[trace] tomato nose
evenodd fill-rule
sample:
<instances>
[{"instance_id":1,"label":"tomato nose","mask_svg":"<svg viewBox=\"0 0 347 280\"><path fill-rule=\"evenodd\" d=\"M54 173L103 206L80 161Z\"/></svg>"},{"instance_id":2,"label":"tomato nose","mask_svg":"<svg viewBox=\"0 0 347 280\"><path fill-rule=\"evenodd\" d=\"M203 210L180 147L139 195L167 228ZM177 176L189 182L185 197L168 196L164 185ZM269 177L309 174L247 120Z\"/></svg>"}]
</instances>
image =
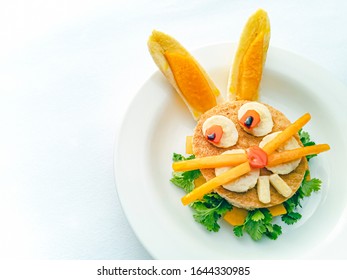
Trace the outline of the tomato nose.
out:
<instances>
[{"instance_id":1,"label":"tomato nose","mask_svg":"<svg viewBox=\"0 0 347 280\"><path fill-rule=\"evenodd\" d=\"M266 166L268 162L268 158L266 153L264 150L257 146L253 146L247 149L247 154L249 163L252 168L262 168Z\"/></svg>"}]
</instances>

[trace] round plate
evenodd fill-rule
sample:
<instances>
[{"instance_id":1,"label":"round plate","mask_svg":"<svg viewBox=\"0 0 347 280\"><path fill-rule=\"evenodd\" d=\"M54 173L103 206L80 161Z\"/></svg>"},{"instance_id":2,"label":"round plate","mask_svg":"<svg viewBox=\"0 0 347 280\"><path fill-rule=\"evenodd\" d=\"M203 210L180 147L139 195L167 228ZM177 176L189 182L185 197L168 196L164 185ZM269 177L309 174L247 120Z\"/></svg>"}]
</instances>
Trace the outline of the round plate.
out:
<instances>
[{"instance_id":1,"label":"round plate","mask_svg":"<svg viewBox=\"0 0 347 280\"><path fill-rule=\"evenodd\" d=\"M275 48L269 48L260 94L261 101L270 104L284 113L292 121L309 111L313 118L304 128L316 143L330 143L331 150L311 160L311 177L317 177L323 181L322 190L303 201L302 218L296 225L288 226L277 220L282 226L283 233L275 241L264 238L258 242L253 241L246 233L241 239L234 236L232 227L221 219L219 232L209 232L193 220L191 208L182 206L180 199L184 195L183 191L170 183L172 158L173 152L185 154L185 137L192 134L196 123L181 100L160 72L154 73L142 87L131 104L125 116L118 138L118 145L115 152L115 175L118 194L125 213L135 233L152 256L157 259L261 259L334 258L343 257L347 254L338 248L347 244L341 237L347 228L346 222L347 190L344 183L344 160L347 155L346 142L342 128L346 128L347 117L345 111L347 104L347 90L342 84L314 64L290 52ZM193 53L209 74L223 94L225 95L229 69L235 49L234 45L226 43L204 47Z\"/></svg>"}]
</instances>

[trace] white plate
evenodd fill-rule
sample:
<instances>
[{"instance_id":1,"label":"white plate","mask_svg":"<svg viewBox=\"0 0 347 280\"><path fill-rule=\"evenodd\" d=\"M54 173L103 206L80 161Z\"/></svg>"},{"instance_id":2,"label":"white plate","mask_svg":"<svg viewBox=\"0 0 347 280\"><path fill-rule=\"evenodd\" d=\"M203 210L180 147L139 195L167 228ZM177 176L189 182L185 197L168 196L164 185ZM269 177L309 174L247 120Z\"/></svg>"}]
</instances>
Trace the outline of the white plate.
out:
<instances>
[{"instance_id":1,"label":"white plate","mask_svg":"<svg viewBox=\"0 0 347 280\"><path fill-rule=\"evenodd\" d=\"M157 259L281 259L314 258L343 258L347 256L345 250L339 250L340 246L346 247L347 243L343 237L347 232L346 218L347 196L347 189L344 178L346 155L346 143L343 130L347 128L347 118L343 108L347 106L347 89L326 72L310 62L292 53L276 48L270 48L262 83L261 100L284 112L292 122L306 112L310 112L313 118L305 128L317 143L330 143L332 150L312 159L311 174L323 180L323 189L304 201L305 206L301 211L303 218L296 224L292 226L283 225L283 234L275 241L265 238L259 242L254 242L246 234L242 239L233 236L232 227L221 221L221 230L216 233L207 231L193 220L191 208L182 206L180 199L184 192L168 182L171 177L171 160L173 152L184 153L185 135L191 135L195 124L188 110L161 73L157 72L145 83L131 104L124 119L118 140L118 146L115 152L115 171L116 183L120 200L125 213L135 233L152 256ZM227 78L235 47L231 44L218 44L199 49L194 54L213 79L221 91L226 90Z\"/></svg>"}]
</instances>

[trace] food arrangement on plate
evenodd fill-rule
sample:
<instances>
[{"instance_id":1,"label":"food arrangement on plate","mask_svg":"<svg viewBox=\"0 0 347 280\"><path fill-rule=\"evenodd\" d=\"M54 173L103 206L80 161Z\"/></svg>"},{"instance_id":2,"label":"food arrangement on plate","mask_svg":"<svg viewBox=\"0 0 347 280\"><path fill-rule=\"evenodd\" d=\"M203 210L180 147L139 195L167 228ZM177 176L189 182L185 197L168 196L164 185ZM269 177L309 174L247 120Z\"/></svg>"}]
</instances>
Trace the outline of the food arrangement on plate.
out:
<instances>
[{"instance_id":1,"label":"food arrangement on plate","mask_svg":"<svg viewBox=\"0 0 347 280\"><path fill-rule=\"evenodd\" d=\"M158 67L185 103L197 123L192 135L186 136L186 156L174 152L173 159L173 175L171 182L184 190L187 194L181 198L183 206L188 205L194 209L194 219L203 225L210 231L218 231L220 227L218 222L222 218L232 226L235 235L239 237L248 233L253 240L260 240L264 235L274 240L282 233L281 226L275 223L275 217L280 216L283 222L290 225L302 218L297 209L301 204L302 199L319 190L322 182L316 178L310 178L308 161L314 156L330 149L329 144L315 144L302 128L312 118L308 112L292 123L284 114L270 105L260 101L260 87L270 39L270 23L266 12L260 9L249 18L243 30L229 75L227 90L227 96L223 96L200 64L179 42L170 36L154 30L148 41L149 51Z\"/></svg>"}]
</instances>

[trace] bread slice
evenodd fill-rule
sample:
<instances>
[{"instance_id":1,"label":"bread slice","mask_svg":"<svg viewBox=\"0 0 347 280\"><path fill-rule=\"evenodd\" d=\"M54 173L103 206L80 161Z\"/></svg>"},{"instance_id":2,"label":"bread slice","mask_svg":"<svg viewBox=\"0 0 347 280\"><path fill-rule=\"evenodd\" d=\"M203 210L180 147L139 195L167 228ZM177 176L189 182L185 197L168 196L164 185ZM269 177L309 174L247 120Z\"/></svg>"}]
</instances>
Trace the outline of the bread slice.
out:
<instances>
[{"instance_id":1,"label":"bread slice","mask_svg":"<svg viewBox=\"0 0 347 280\"><path fill-rule=\"evenodd\" d=\"M231 119L235 124L239 134L239 139L235 146L231 147L230 149L246 149L251 146L257 145L258 146L263 137L256 137L245 132L239 125L237 115L239 108L248 101L235 101L231 102L226 102L213 108L202 115L195 128L193 138L193 152L196 157L202 157L221 154L228 149L218 148L207 141L202 132L202 125L206 119L214 115L222 115ZM214 190L231 204L237 207L248 209L263 208L273 206L282 203L290 197L285 197L280 194L271 186L270 188L271 202L267 204L265 204L259 201L256 187L244 193L239 193L228 191L221 186ZM291 196L299 189L305 173L308 168L307 159L303 157L298 167L292 172L286 175L281 175L281 177L288 185L292 190ZM271 112L274 124L272 132L283 130L291 123L284 114L272 107L263 103ZM214 169L203 169L201 171L206 180L209 180L215 177ZM261 175L269 175L271 173L265 169L261 169ZM296 137L299 143L301 143L297 134Z\"/></svg>"}]
</instances>

